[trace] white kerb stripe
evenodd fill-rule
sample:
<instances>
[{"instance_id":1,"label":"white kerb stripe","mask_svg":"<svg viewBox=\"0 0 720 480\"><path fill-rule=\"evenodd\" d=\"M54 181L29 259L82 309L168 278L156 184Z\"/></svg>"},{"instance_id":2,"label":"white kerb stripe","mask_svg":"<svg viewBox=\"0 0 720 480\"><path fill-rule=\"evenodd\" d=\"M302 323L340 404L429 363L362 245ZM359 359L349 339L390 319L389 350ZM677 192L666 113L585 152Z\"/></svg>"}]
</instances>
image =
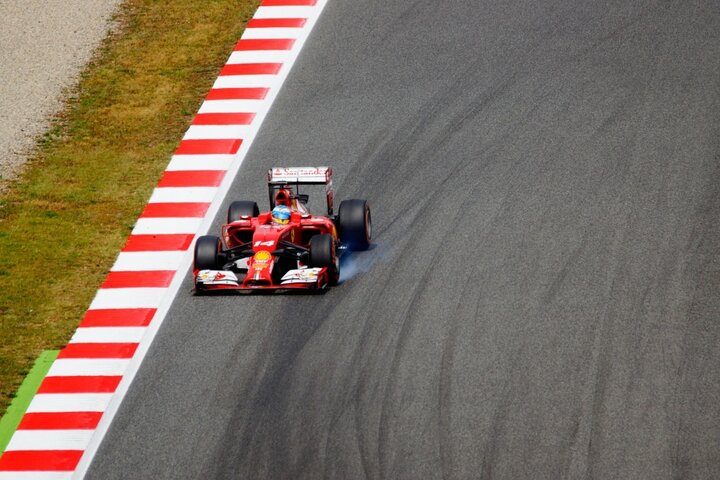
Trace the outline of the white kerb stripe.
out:
<instances>
[{"instance_id":1,"label":"white kerb stripe","mask_svg":"<svg viewBox=\"0 0 720 480\"><path fill-rule=\"evenodd\" d=\"M303 33L302 28L247 28L244 32L241 38L244 39L295 39L300 37Z\"/></svg>"},{"instance_id":2,"label":"white kerb stripe","mask_svg":"<svg viewBox=\"0 0 720 480\"><path fill-rule=\"evenodd\" d=\"M263 100L206 100L201 106L198 113L256 113L268 107L267 103Z\"/></svg>"},{"instance_id":3,"label":"white kerb stripe","mask_svg":"<svg viewBox=\"0 0 720 480\"><path fill-rule=\"evenodd\" d=\"M148 203L179 203L184 202L195 203L212 202L217 192L217 187L157 187L153 192ZM216 170L213 168L197 168L201 165L193 164L193 159L181 159L171 161L176 170ZM225 170L224 168L218 168L217 170Z\"/></svg>"},{"instance_id":4,"label":"white kerb stripe","mask_svg":"<svg viewBox=\"0 0 720 480\"><path fill-rule=\"evenodd\" d=\"M203 220L202 218L139 218L134 227L132 234L136 235L141 234L177 234L188 233L195 234Z\"/></svg>"},{"instance_id":5,"label":"white kerb stripe","mask_svg":"<svg viewBox=\"0 0 720 480\"><path fill-rule=\"evenodd\" d=\"M71 480L73 472L67 471L14 471L10 472L0 472L0 480Z\"/></svg>"},{"instance_id":6,"label":"white kerb stripe","mask_svg":"<svg viewBox=\"0 0 720 480\"><path fill-rule=\"evenodd\" d=\"M98 290L95 297L90 305L90 309L111 309L134 308L157 308L168 288L118 288L116 289L102 289Z\"/></svg>"},{"instance_id":7,"label":"white kerb stripe","mask_svg":"<svg viewBox=\"0 0 720 480\"><path fill-rule=\"evenodd\" d=\"M57 359L52 365L47 375L48 377L55 376L123 376L131 359Z\"/></svg>"},{"instance_id":8,"label":"white kerb stripe","mask_svg":"<svg viewBox=\"0 0 720 480\"><path fill-rule=\"evenodd\" d=\"M110 271L147 271L170 270L177 270L186 252L184 251L161 251L157 252L121 252Z\"/></svg>"},{"instance_id":9,"label":"white kerb stripe","mask_svg":"<svg viewBox=\"0 0 720 480\"><path fill-rule=\"evenodd\" d=\"M268 7L261 6L257 10L253 18L257 19L276 18L307 18L315 15L320 10L315 6L266 6Z\"/></svg>"},{"instance_id":10,"label":"white kerb stripe","mask_svg":"<svg viewBox=\"0 0 720 480\"><path fill-rule=\"evenodd\" d=\"M216 89L219 88L273 88L280 85L280 79L275 75L235 75L231 76L219 76L212 87Z\"/></svg>"},{"instance_id":11,"label":"white kerb stripe","mask_svg":"<svg viewBox=\"0 0 720 480\"><path fill-rule=\"evenodd\" d=\"M100 394L96 392L91 394L36 394L28 407L27 412L31 413L44 412L104 412L112 397L113 393Z\"/></svg>"},{"instance_id":12,"label":"white kerb stripe","mask_svg":"<svg viewBox=\"0 0 720 480\"><path fill-rule=\"evenodd\" d=\"M78 328L72 337L69 343L139 343L141 340L146 330L146 327L93 327L89 328Z\"/></svg>"},{"instance_id":13,"label":"white kerb stripe","mask_svg":"<svg viewBox=\"0 0 720 480\"><path fill-rule=\"evenodd\" d=\"M203 170L217 170L226 171L229 167L234 159L234 155L174 155L165 171L180 171Z\"/></svg>"},{"instance_id":14,"label":"white kerb stripe","mask_svg":"<svg viewBox=\"0 0 720 480\"><path fill-rule=\"evenodd\" d=\"M285 63L290 57L290 51L284 51L273 50L267 51L249 50L233 51L226 64L262 63Z\"/></svg>"},{"instance_id":15,"label":"white kerb stripe","mask_svg":"<svg viewBox=\"0 0 720 480\"><path fill-rule=\"evenodd\" d=\"M89 442L94 430L16 430L5 451L30 450L84 450Z\"/></svg>"},{"instance_id":16,"label":"white kerb stripe","mask_svg":"<svg viewBox=\"0 0 720 480\"><path fill-rule=\"evenodd\" d=\"M191 125L188 129L183 138L184 140L193 139L242 139L247 138L250 127L247 125Z\"/></svg>"}]
</instances>

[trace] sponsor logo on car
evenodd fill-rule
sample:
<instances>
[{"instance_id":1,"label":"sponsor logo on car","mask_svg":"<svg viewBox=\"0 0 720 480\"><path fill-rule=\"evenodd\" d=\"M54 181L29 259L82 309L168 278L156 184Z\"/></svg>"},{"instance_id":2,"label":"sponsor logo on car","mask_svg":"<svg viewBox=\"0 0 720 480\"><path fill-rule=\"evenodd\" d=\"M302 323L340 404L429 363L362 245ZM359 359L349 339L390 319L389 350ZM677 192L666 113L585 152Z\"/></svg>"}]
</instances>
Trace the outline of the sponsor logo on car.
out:
<instances>
[{"instance_id":1,"label":"sponsor logo on car","mask_svg":"<svg viewBox=\"0 0 720 480\"><path fill-rule=\"evenodd\" d=\"M260 251L255 254L255 261L264 261L264 262L268 261L271 257L271 256L270 252L266 251Z\"/></svg>"},{"instance_id":2,"label":"sponsor logo on car","mask_svg":"<svg viewBox=\"0 0 720 480\"><path fill-rule=\"evenodd\" d=\"M207 285L237 285L238 281L236 275L231 271L203 270L198 273L196 278L198 282Z\"/></svg>"},{"instance_id":3,"label":"sponsor logo on car","mask_svg":"<svg viewBox=\"0 0 720 480\"><path fill-rule=\"evenodd\" d=\"M253 258L253 268L257 270L264 269L268 267L272 256L268 251L260 251L255 254Z\"/></svg>"},{"instance_id":4,"label":"sponsor logo on car","mask_svg":"<svg viewBox=\"0 0 720 480\"><path fill-rule=\"evenodd\" d=\"M318 275L321 270L320 268L304 268L302 269L296 269L288 271L282 278L282 284L297 283L313 283L317 281Z\"/></svg>"}]
</instances>

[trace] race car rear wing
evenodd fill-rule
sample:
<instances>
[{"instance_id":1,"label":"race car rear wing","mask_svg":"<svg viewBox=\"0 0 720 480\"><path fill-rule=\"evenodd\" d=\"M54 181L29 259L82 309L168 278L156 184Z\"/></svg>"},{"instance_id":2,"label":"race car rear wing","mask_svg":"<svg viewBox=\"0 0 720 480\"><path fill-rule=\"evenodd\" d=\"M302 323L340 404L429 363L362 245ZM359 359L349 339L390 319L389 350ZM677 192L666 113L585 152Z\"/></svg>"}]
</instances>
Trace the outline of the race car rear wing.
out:
<instances>
[{"instance_id":1,"label":"race car rear wing","mask_svg":"<svg viewBox=\"0 0 720 480\"><path fill-rule=\"evenodd\" d=\"M295 193L300 198L304 197L306 203L307 197L300 194L298 190L300 185L325 185L328 216L333 216L333 199L334 195L332 183L332 167L274 167L268 170L267 177L271 208L274 207L274 195L277 190L281 188L295 187Z\"/></svg>"},{"instance_id":2,"label":"race car rear wing","mask_svg":"<svg viewBox=\"0 0 720 480\"><path fill-rule=\"evenodd\" d=\"M278 184L331 184L332 180L332 167L274 167L268 171L268 183L277 185Z\"/></svg>"}]
</instances>

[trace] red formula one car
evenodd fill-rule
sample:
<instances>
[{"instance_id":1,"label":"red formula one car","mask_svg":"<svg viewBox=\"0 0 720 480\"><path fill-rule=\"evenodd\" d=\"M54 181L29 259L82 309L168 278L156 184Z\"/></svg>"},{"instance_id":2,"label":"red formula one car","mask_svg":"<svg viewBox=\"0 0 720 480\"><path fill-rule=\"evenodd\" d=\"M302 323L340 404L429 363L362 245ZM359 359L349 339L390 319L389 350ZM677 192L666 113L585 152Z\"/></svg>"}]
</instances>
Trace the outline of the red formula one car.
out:
<instances>
[{"instance_id":1,"label":"red formula one car","mask_svg":"<svg viewBox=\"0 0 720 480\"><path fill-rule=\"evenodd\" d=\"M215 290L242 290L246 291L292 289L321 290L338 282L340 271L340 255L349 250L364 250L370 246L372 233L370 208L366 200L354 199L341 201L337 215L333 215L332 169L328 167L303 167L299 168L273 168L268 171L267 178L271 211L261 214L255 201L235 201L229 206L226 224L221 228L221 236L199 236L194 249L194 265L195 293L202 293ZM309 195L299 193L302 185L324 185L327 204L327 216L312 215L307 207Z\"/></svg>"}]
</instances>

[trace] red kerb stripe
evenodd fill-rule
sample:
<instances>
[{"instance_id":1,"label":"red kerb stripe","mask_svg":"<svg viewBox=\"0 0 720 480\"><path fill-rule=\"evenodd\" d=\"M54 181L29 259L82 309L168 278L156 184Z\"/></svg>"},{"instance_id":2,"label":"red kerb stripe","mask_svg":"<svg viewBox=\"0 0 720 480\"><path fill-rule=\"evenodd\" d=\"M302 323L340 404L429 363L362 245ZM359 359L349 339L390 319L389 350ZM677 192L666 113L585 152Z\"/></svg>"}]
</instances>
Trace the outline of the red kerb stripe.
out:
<instances>
[{"instance_id":1,"label":"red kerb stripe","mask_svg":"<svg viewBox=\"0 0 720 480\"><path fill-rule=\"evenodd\" d=\"M306 22L306 18L271 18L267 19L252 19L247 23L247 28L300 28L304 26Z\"/></svg>"},{"instance_id":2,"label":"red kerb stripe","mask_svg":"<svg viewBox=\"0 0 720 480\"><path fill-rule=\"evenodd\" d=\"M73 471L77 465L83 453L83 450L53 450L19 451L6 451L0 458L0 471Z\"/></svg>"},{"instance_id":3,"label":"red kerb stripe","mask_svg":"<svg viewBox=\"0 0 720 480\"><path fill-rule=\"evenodd\" d=\"M194 234L144 234L142 235L132 235L128 237L128 240L122 252L164 251L178 251L187 250L192 242Z\"/></svg>"},{"instance_id":4,"label":"red kerb stripe","mask_svg":"<svg viewBox=\"0 0 720 480\"><path fill-rule=\"evenodd\" d=\"M263 0L260 6L313 6L317 4L317 0Z\"/></svg>"},{"instance_id":5,"label":"red kerb stripe","mask_svg":"<svg viewBox=\"0 0 720 480\"><path fill-rule=\"evenodd\" d=\"M39 412L35 413L26 413L18 426L18 430L48 430L71 429L95 429L97 426L102 416L102 412Z\"/></svg>"},{"instance_id":6,"label":"red kerb stripe","mask_svg":"<svg viewBox=\"0 0 720 480\"><path fill-rule=\"evenodd\" d=\"M227 171L207 170L199 170L197 171L165 171L157 187L215 187L220 185Z\"/></svg>"},{"instance_id":7,"label":"red kerb stripe","mask_svg":"<svg viewBox=\"0 0 720 480\"><path fill-rule=\"evenodd\" d=\"M193 140L182 140L175 154L236 154L242 143L242 139L195 139Z\"/></svg>"},{"instance_id":8,"label":"red kerb stripe","mask_svg":"<svg viewBox=\"0 0 720 480\"><path fill-rule=\"evenodd\" d=\"M101 287L102 289L123 288L163 288L169 286L176 272L173 270L165 271L114 271L109 273Z\"/></svg>"},{"instance_id":9,"label":"red kerb stripe","mask_svg":"<svg viewBox=\"0 0 720 480\"><path fill-rule=\"evenodd\" d=\"M255 117L255 113L198 113L193 120L193 125L249 125Z\"/></svg>"},{"instance_id":10,"label":"red kerb stripe","mask_svg":"<svg viewBox=\"0 0 720 480\"><path fill-rule=\"evenodd\" d=\"M148 326L157 310L155 309L136 308L138 309L106 309L88 310L80 324L80 327L104 327L125 326L129 327L138 326Z\"/></svg>"},{"instance_id":11,"label":"red kerb stripe","mask_svg":"<svg viewBox=\"0 0 720 480\"><path fill-rule=\"evenodd\" d=\"M244 99L261 100L265 98L269 90L268 88L219 88L210 90L205 100L240 100Z\"/></svg>"},{"instance_id":12,"label":"red kerb stripe","mask_svg":"<svg viewBox=\"0 0 720 480\"><path fill-rule=\"evenodd\" d=\"M140 216L148 218L149 217L157 218L172 217L204 217L205 214L211 203L148 203Z\"/></svg>"},{"instance_id":13,"label":"red kerb stripe","mask_svg":"<svg viewBox=\"0 0 720 480\"><path fill-rule=\"evenodd\" d=\"M133 355L138 345L137 343L71 343L61 350L58 356L59 359L76 358L132 358Z\"/></svg>"},{"instance_id":14,"label":"red kerb stripe","mask_svg":"<svg viewBox=\"0 0 720 480\"><path fill-rule=\"evenodd\" d=\"M49 394L72 393L114 393L123 376L48 376L43 381L37 393Z\"/></svg>"},{"instance_id":15,"label":"red kerb stripe","mask_svg":"<svg viewBox=\"0 0 720 480\"><path fill-rule=\"evenodd\" d=\"M240 39L235 47L234 51L257 50L291 50L295 41L294 39Z\"/></svg>"},{"instance_id":16,"label":"red kerb stripe","mask_svg":"<svg viewBox=\"0 0 720 480\"><path fill-rule=\"evenodd\" d=\"M228 64L224 66L220 73L220 76L245 75L274 75L278 73L282 67L282 63L251 63L247 64Z\"/></svg>"}]
</instances>

